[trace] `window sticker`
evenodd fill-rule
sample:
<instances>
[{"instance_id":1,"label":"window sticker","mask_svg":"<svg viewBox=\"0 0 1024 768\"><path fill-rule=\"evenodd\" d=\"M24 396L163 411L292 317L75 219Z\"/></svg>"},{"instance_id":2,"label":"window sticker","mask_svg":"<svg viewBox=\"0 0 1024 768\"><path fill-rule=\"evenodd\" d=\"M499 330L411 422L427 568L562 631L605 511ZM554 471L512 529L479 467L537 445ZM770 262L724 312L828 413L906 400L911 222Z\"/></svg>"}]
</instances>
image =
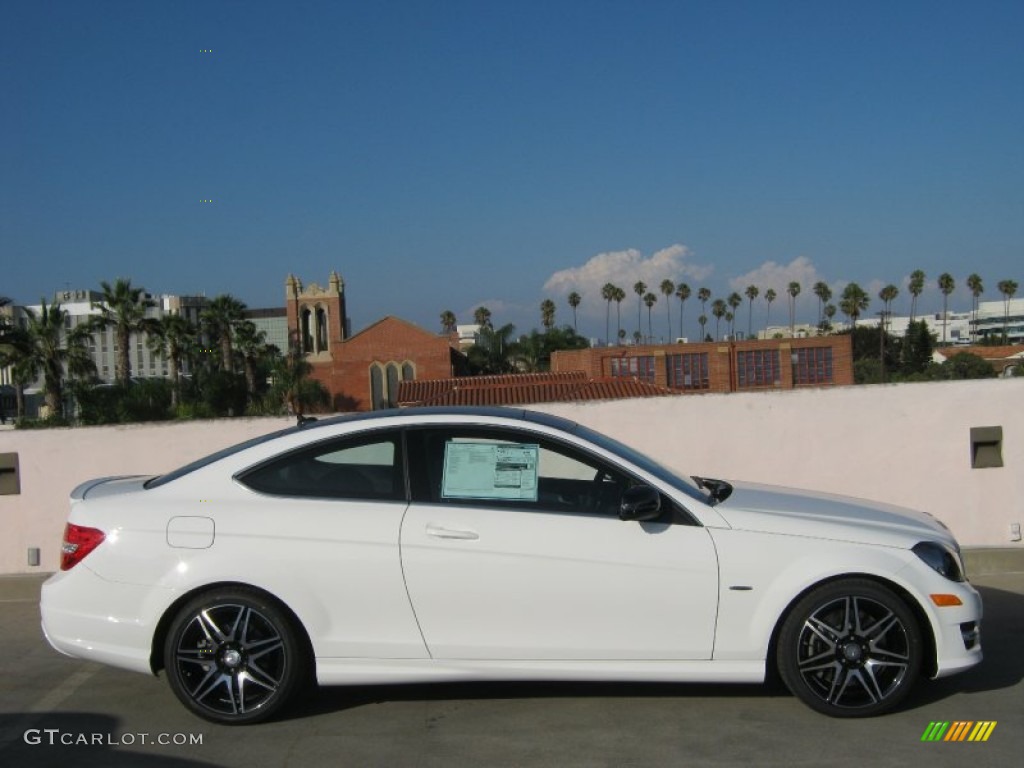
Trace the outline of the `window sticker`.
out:
<instances>
[{"instance_id":1,"label":"window sticker","mask_svg":"<svg viewBox=\"0 0 1024 768\"><path fill-rule=\"evenodd\" d=\"M450 441L446 443L442 491L442 498L518 500L536 501L539 446L526 444L495 444Z\"/></svg>"}]
</instances>

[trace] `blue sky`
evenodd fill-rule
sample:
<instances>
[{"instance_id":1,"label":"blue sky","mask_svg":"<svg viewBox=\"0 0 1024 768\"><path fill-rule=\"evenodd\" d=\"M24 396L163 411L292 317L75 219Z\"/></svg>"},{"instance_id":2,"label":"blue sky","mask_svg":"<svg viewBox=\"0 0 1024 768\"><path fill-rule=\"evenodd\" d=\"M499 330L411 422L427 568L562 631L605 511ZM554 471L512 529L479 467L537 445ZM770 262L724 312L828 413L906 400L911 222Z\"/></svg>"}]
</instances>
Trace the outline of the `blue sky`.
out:
<instances>
[{"instance_id":1,"label":"blue sky","mask_svg":"<svg viewBox=\"0 0 1024 768\"><path fill-rule=\"evenodd\" d=\"M281 306L287 272L323 285L332 269L344 277L354 329L392 313L434 330L445 308L466 322L481 303L523 332L538 324L541 299L555 299L560 322L571 322L567 292L581 292L580 332L604 335L600 284L614 281L630 293L637 278L655 285L665 278L710 288L717 297L752 284L781 291L790 278L803 283L799 315L810 320L817 310L810 285L822 279L838 291L849 280L876 291L921 267L930 277L925 311L942 306L933 280L945 270L958 279L954 305L969 306L964 278L976 270L994 300L1000 278L1024 279L1024 7L1021 0L856 2L588 0L309 2L5 1L0 33L0 293L27 304L64 287L88 288L123 275L157 293L232 293L253 307ZM904 288L894 308L905 313L909 297Z\"/></svg>"}]
</instances>

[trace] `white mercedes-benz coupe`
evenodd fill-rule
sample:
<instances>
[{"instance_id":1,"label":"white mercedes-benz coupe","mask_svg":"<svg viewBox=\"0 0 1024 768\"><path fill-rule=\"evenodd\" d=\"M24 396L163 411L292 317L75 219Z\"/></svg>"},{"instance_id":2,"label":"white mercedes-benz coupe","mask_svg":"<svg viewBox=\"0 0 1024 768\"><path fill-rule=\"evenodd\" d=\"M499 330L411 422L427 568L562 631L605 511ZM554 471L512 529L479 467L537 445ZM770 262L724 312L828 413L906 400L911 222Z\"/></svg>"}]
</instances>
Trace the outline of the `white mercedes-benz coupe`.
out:
<instances>
[{"instance_id":1,"label":"white mercedes-benz coupe","mask_svg":"<svg viewBox=\"0 0 1024 768\"><path fill-rule=\"evenodd\" d=\"M777 673L794 694L815 710L838 717L876 715L898 706L919 678L950 675L980 662L981 599L966 580L957 542L944 526L927 514L847 498L677 474L631 448L569 420L521 410L430 408L371 413L308 423L235 446L163 476L100 478L73 489L59 572L44 583L41 605L44 632L52 646L69 655L147 673L164 672L182 704L203 718L229 724L253 723L276 715L310 685L485 680L760 682Z\"/></svg>"}]
</instances>

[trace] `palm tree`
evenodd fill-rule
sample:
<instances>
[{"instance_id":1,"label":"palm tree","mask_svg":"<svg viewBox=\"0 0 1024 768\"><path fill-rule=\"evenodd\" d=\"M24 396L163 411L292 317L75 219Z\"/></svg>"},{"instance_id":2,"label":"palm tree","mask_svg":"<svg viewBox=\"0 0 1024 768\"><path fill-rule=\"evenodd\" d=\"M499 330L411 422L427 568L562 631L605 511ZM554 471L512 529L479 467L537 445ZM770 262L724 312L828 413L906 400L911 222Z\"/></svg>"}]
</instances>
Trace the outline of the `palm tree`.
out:
<instances>
[{"instance_id":1,"label":"palm tree","mask_svg":"<svg viewBox=\"0 0 1024 768\"><path fill-rule=\"evenodd\" d=\"M479 306L474 312L474 323L482 329L486 327L488 328L492 327L492 313L486 306Z\"/></svg>"},{"instance_id":2,"label":"palm tree","mask_svg":"<svg viewBox=\"0 0 1024 768\"><path fill-rule=\"evenodd\" d=\"M648 309L649 321L649 326L648 343L651 343L653 339L653 333L651 315L652 308L657 301L657 296L653 293L649 292L644 295L643 300Z\"/></svg>"},{"instance_id":3,"label":"palm tree","mask_svg":"<svg viewBox=\"0 0 1024 768\"><path fill-rule=\"evenodd\" d=\"M948 273L942 273L939 277L937 283L940 290L943 296L943 345L946 346L946 340L948 321L948 298L955 288L955 282L953 277Z\"/></svg>"},{"instance_id":4,"label":"palm tree","mask_svg":"<svg viewBox=\"0 0 1024 768\"><path fill-rule=\"evenodd\" d=\"M730 321L730 336L735 340L735 318L736 310L742 303L742 298L740 294L734 291L728 296L727 301L729 307L731 311L732 317Z\"/></svg>"},{"instance_id":5,"label":"palm tree","mask_svg":"<svg viewBox=\"0 0 1024 768\"><path fill-rule=\"evenodd\" d=\"M671 313L670 309L671 305L670 299L675 290L675 285L673 281L665 278L660 285L660 290L666 299L667 323L668 331L666 339L667 342L671 340Z\"/></svg>"},{"instance_id":6,"label":"palm tree","mask_svg":"<svg viewBox=\"0 0 1024 768\"><path fill-rule=\"evenodd\" d=\"M851 282L844 289L840 303L840 310L851 319L853 329L856 330L856 321L863 312L869 306L869 296L857 283Z\"/></svg>"},{"instance_id":7,"label":"palm tree","mask_svg":"<svg viewBox=\"0 0 1024 768\"><path fill-rule=\"evenodd\" d=\"M972 341L977 341L977 314L979 306L980 297L984 290L982 279L977 273L973 273L967 277L966 283L972 294L972 306L971 337Z\"/></svg>"},{"instance_id":8,"label":"palm tree","mask_svg":"<svg viewBox=\"0 0 1024 768\"><path fill-rule=\"evenodd\" d=\"M711 297L712 294L709 288L703 287L698 290L697 296L701 304L701 314L706 315L706 303Z\"/></svg>"},{"instance_id":9,"label":"palm tree","mask_svg":"<svg viewBox=\"0 0 1024 768\"><path fill-rule=\"evenodd\" d=\"M293 414L300 415L326 407L330 401L330 394L321 382L311 377L313 367L299 349L293 349L284 357L280 358L274 368L269 396L273 400L283 405Z\"/></svg>"},{"instance_id":10,"label":"palm tree","mask_svg":"<svg viewBox=\"0 0 1024 768\"><path fill-rule=\"evenodd\" d=\"M155 321L146 317L146 310L155 306L155 302L146 296L144 289L140 287L132 287L130 279L118 278L112 286L106 280L100 283L100 301L92 303L92 307L99 311L94 322L96 328L102 330L110 327L114 328L117 353L115 372L116 380L122 385L127 385L131 377L130 354L130 342L132 334L147 333L152 330Z\"/></svg>"},{"instance_id":11,"label":"palm tree","mask_svg":"<svg viewBox=\"0 0 1024 768\"><path fill-rule=\"evenodd\" d=\"M614 299L617 304L617 335L620 344L625 332L621 325L621 302L625 299L626 295L625 291L622 288L616 287Z\"/></svg>"},{"instance_id":12,"label":"palm tree","mask_svg":"<svg viewBox=\"0 0 1024 768\"><path fill-rule=\"evenodd\" d=\"M172 383L171 400L172 409L178 406L180 391L180 377L183 360L194 346L196 339L196 330L187 319L179 314L163 315L148 336L146 341L152 353L167 359L170 364L171 379Z\"/></svg>"},{"instance_id":13,"label":"palm tree","mask_svg":"<svg viewBox=\"0 0 1024 768\"><path fill-rule=\"evenodd\" d=\"M790 298L790 315L791 337L795 337L795 313L796 299L801 291L801 287L800 282L792 281L788 284L787 293Z\"/></svg>"},{"instance_id":14,"label":"palm tree","mask_svg":"<svg viewBox=\"0 0 1024 768\"><path fill-rule=\"evenodd\" d=\"M757 286L751 285L745 289L745 294L748 299L748 338L752 337L752 304L759 294L759 290Z\"/></svg>"},{"instance_id":15,"label":"palm tree","mask_svg":"<svg viewBox=\"0 0 1024 768\"><path fill-rule=\"evenodd\" d=\"M546 331L548 331L554 326L555 322L556 307L554 302L550 299L546 299L541 302L540 308L541 314L542 324Z\"/></svg>"},{"instance_id":16,"label":"palm tree","mask_svg":"<svg viewBox=\"0 0 1024 768\"><path fill-rule=\"evenodd\" d=\"M769 321L770 315L770 309L771 305L777 297L775 290L769 287L765 294L765 298L767 306L766 315L766 323L765 321L766 330L770 325Z\"/></svg>"},{"instance_id":17,"label":"palm tree","mask_svg":"<svg viewBox=\"0 0 1024 768\"><path fill-rule=\"evenodd\" d=\"M443 333L447 334L451 334L457 330L457 321L456 316L451 310L445 310L440 313L440 319Z\"/></svg>"},{"instance_id":18,"label":"palm tree","mask_svg":"<svg viewBox=\"0 0 1024 768\"><path fill-rule=\"evenodd\" d=\"M908 290L912 296L910 315L910 323L914 322L916 315L917 298L923 293L926 276L922 270L916 270L911 273L908 284Z\"/></svg>"},{"instance_id":19,"label":"palm tree","mask_svg":"<svg viewBox=\"0 0 1024 768\"><path fill-rule=\"evenodd\" d=\"M618 288L613 284L609 282L602 287L601 293L602 297L606 302L606 332L605 341L606 345L610 345L610 306L615 297Z\"/></svg>"},{"instance_id":20,"label":"palm tree","mask_svg":"<svg viewBox=\"0 0 1024 768\"><path fill-rule=\"evenodd\" d=\"M269 356L271 351L266 342L266 336L265 332L256 328L255 323L245 320L236 325L234 343L235 349L242 360L248 394L250 402L254 400L256 393L256 372L259 361Z\"/></svg>"},{"instance_id":21,"label":"palm tree","mask_svg":"<svg viewBox=\"0 0 1024 768\"><path fill-rule=\"evenodd\" d=\"M19 420L25 416L25 389L33 383L38 376L38 363L32 356L32 347L30 337L25 329L10 321L4 316L0 314L0 369L7 368L10 378L15 390L16 406L16 416ZM0 297L0 307L9 305L12 301L6 297Z\"/></svg>"},{"instance_id":22,"label":"palm tree","mask_svg":"<svg viewBox=\"0 0 1024 768\"><path fill-rule=\"evenodd\" d=\"M573 311L573 327L574 331L577 331L577 308L581 302L581 295L573 290L568 297L568 302Z\"/></svg>"},{"instance_id":23,"label":"palm tree","mask_svg":"<svg viewBox=\"0 0 1024 768\"><path fill-rule=\"evenodd\" d=\"M828 303L832 296L832 292L828 284L823 281L817 281L812 288L813 292L819 301L819 327L823 324L824 318L823 311L824 305Z\"/></svg>"},{"instance_id":24,"label":"palm tree","mask_svg":"<svg viewBox=\"0 0 1024 768\"><path fill-rule=\"evenodd\" d=\"M708 321L708 318L706 314L701 314L698 319L698 322L701 328L701 342L705 341L706 337L706 333L705 328Z\"/></svg>"},{"instance_id":25,"label":"palm tree","mask_svg":"<svg viewBox=\"0 0 1024 768\"><path fill-rule=\"evenodd\" d=\"M56 303L48 306L43 299L39 315L29 308L25 308L27 319L27 350L29 362L24 367L36 373L42 372L44 384L44 398L50 414L59 418L64 417L63 401L65 376L76 378L95 373L95 366L88 349L89 325L81 325L67 331L64 329L69 314Z\"/></svg>"},{"instance_id":26,"label":"palm tree","mask_svg":"<svg viewBox=\"0 0 1024 768\"><path fill-rule=\"evenodd\" d=\"M1000 281L997 285L998 289L1004 298L1003 344L1007 343L1008 337L1008 323L1009 305L1010 301L1015 294L1018 288L1018 283L1010 279Z\"/></svg>"},{"instance_id":27,"label":"palm tree","mask_svg":"<svg viewBox=\"0 0 1024 768\"><path fill-rule=\"evenodd\" d=\"M830 303L825 305L823 312L825 319L823 322L826 328L830 329L832 325L832 319L835 315L837 311L837 307L833 304Z\"/></svg>"},{"instance_id":28,"label":"palm tree","mask_svg":"<svg viewBox=\"0 0 1024 768\"><path fill-rule=\"evenodd\" d=\"M641 326L641 313L643 297L647 289L646 283L639 281L634 284L633 289L638 297L638 322L637 329L639 330Z\"/></svg>"},{"instance_id":29,"label":"palm tree","mask_svg":"<svg viewBox=\"0 0 1024 768\"><path fill-rule=\"evenodd\" d=\"M200 314L200 318L205 330L209 335L211 340L216 339L219 344L221 352L221 364L224 371L229 373L233 371L233 337L235 328L244 318L245 304L229 294L221 294L214 298Z\"/></svg>"},{"instance_id":30,"label":"palm tree","mask_svg":"<svg viewBox=\"0 0 1024 768\"><path fill-rule=\"evenodd\" d=\"M885 380L885 342L887 334L887 323L890 316L891 305L894 299L898 296L899 291L896 285L890 284L881 289L879 293L879 297L883 302L883 310L880 314L880 331L879 335L880 343L880 364L881 376L883 383Z\"/></svg>"},{"instance_id":31,"label":"palm tree","mask_svg":"<svg viewBox=\"0 0 1024 768\"><path fill-rule=\"evenodd\" d=\"M685 283L680 283L677 287L675 293L676 297L680 299L680 330L679 337L680 339L685 338L683 323L683 314L685 306L685 302L691 297L691 289L689 285Z\"/></svg>"},{"instance_id":32,"label":"palm tree","mask_svg":"<svg viewBox=\"0 0 1024 768\"><path fill-rule=\"evenodd\" d=\"M726 313L727 309L726 302L720 298L712 302L712 314L716 320L716 330L715 339L716 341L720 340L720 322Z\"/></svg>"},{"instance_id":33,"label":"palm tree","mask_svg":"<svg viewBox=\"0 0 1024 768\"><path fill-rule=\"evenodd\" d=\"M515 328L513 324L507 324L496 329L489 325L482 326L476 342L468 351L469 365L474 372L480 374L503 374L513 372L515 368L514 361L518 353L517 345L514 339Z\"/></svg>"}]
</instances>

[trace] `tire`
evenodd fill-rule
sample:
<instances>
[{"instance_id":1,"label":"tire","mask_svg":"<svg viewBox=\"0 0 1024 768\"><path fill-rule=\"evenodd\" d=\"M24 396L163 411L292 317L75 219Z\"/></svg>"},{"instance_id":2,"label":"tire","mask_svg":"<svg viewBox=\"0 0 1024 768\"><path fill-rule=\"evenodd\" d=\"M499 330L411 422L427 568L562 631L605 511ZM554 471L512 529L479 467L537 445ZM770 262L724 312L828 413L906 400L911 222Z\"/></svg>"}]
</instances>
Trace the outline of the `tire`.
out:
<instances>
[{"instance_id":1,"label":"tire","mask_svg":"<svg viewBox=\"0 0 1024 768\"><path fill-rule=\"evenodd\" d=\"M164 645L164 661L171 689L186 707L204 719L221 724L251 724L266 720L280 713L309 679L310 660L292 622L279 605L257 592L244 589L220 589L201 594L184 605L172 620Z\"/></svg>"},{"instance_id":2,"label":"tire","mask_svg":"<svg viewBox=\"0 0 1024 768\"><path fill-rule=\"evenodd\" d=\"M920 674L924 646L919 622L914 613L894 591L872 581L852 578L820 586L798 601L783 622L777 648L777 662L780 675L791 692L814 710L835 717L866 717L888 712L900 704L913 687Z\"/></svg>"}]
</instances>

